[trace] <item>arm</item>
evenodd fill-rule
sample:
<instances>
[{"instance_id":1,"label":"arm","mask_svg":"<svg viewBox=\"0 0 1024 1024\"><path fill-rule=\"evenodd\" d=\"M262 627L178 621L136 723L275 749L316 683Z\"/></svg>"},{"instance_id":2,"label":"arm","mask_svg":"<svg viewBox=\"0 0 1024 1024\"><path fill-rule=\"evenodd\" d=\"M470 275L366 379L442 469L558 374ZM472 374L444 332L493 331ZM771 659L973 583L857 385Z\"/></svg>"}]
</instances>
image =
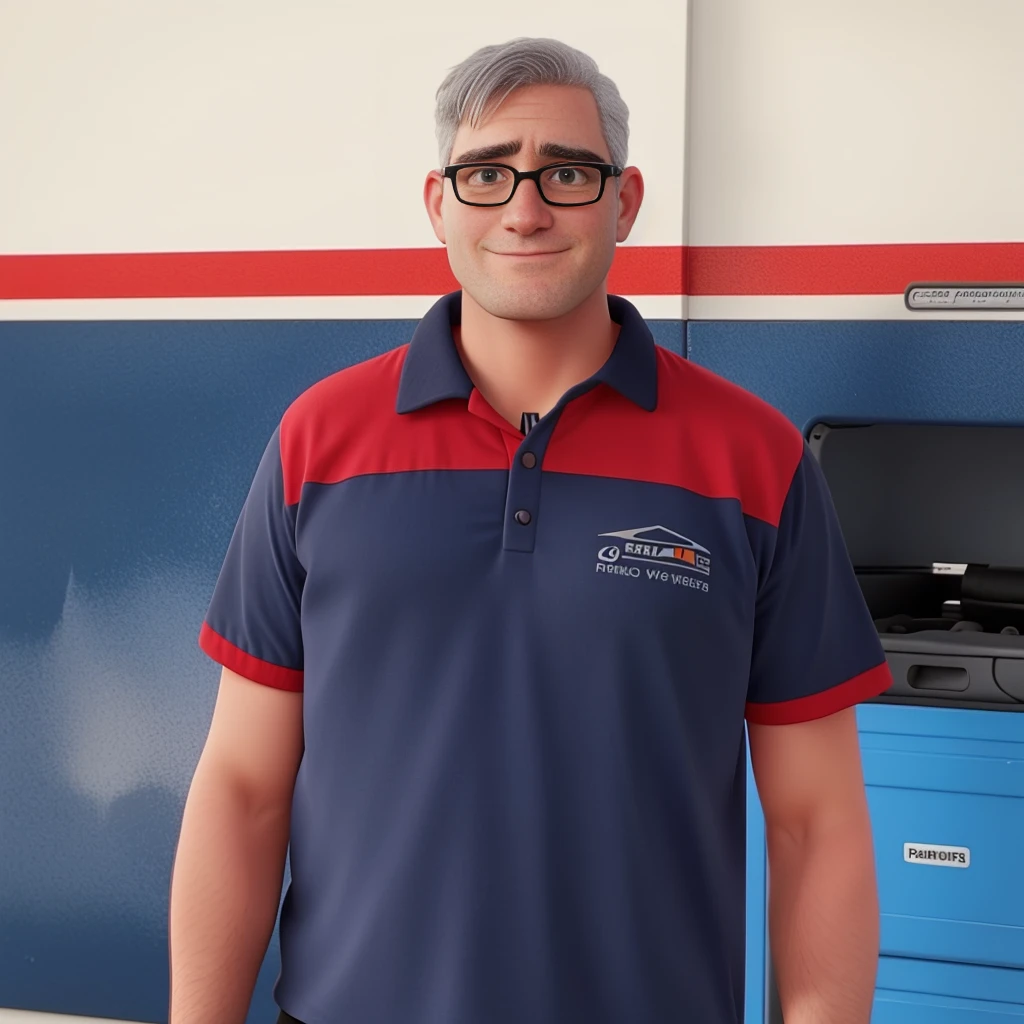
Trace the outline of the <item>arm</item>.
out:
<instances>
[{"instance_id":1,"label":"arm","mask_svg":"<svg viewBox=\"0 0 1024 1024\"><path fill-rule=\"evenodd\" d=\"M872 835L864 787L854 708L850 708L820 719L788 725L748 725L752 765L765 818L770 877L769 896L770 939L785 1024L867 1024L871 1012L879 948L879 916Z\"/></svg>"},{"instance_id":2,"label":"arm","mask_svg":"<svg viewBox=\"0 0 1024 1024\"><path fill-rule=\"evenodd\" d=\"M171 983L170 1024L242 1024L246 1018L255 982L276 920L289 834L291 797L303 747L301 694L254 683L224 668L211 727L187 799L173 873L170 901L170 961Z\"/></svg>"}]
</instances>

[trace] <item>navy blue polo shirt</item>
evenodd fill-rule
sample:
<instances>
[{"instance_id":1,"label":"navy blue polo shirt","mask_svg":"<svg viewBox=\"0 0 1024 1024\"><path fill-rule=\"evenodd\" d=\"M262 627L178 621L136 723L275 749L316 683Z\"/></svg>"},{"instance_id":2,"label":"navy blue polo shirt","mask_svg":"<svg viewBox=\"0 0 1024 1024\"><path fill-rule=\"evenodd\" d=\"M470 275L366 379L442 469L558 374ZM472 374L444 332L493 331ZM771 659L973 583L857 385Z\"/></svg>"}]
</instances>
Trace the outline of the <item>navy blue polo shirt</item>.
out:
<instances>
[{"instance_id":1,"label":"navy blue polo shirt","mask_svg":"<svg viewBox=\"0 0 1024 1024\"><path fill-rule=\"evenodd\" d=\"M408 345L330 376L303 393L286 412L264 455L229 547L200 640L215 660L260 684L303 691L305 746L292 803L291 880L282 911L279 1004L306 1024L663 1024L739 1024L743 1014L745 847L745 721L787 724L830 714L885 690L891 682L878 637L852 571L821 473L796 427L756 397L659 347L633 305L609 296L609 311L621 328L611 357L594 377L570 390L527 436L501 418L470 383L451 337L462 295L454 292L431 307Z\"/></svg>"}]
</instances>

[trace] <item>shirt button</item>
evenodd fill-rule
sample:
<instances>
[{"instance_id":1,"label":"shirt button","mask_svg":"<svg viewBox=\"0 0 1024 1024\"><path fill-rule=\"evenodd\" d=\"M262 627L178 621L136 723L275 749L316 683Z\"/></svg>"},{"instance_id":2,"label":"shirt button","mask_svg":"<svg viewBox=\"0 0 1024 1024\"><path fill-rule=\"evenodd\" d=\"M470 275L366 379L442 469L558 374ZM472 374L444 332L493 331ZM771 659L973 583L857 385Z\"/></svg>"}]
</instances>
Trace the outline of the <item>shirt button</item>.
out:
<instances>
[{"instance_id":1,"label":"shirt button","mask_svg":"<svg viewBox=\"0 0 1024 1024\"><path fill-rule=\"evenodd\" d=\"M532 518L530 512L526 510L520 510L515 513L514 519L521 525L528 525L531 521Z\"/></svg>"},{"instance_id":2,"label":"shirt button","mask_svg":"<svg viewBox=\"0 0 1024 1024\"><path fill-rule=\"evenodd\" d=\"M527 452L522 455L521 460L522 463L526 468L531 469L535 467L537 463L537 457L531 452Z\"/></svg>"}]
</instances>

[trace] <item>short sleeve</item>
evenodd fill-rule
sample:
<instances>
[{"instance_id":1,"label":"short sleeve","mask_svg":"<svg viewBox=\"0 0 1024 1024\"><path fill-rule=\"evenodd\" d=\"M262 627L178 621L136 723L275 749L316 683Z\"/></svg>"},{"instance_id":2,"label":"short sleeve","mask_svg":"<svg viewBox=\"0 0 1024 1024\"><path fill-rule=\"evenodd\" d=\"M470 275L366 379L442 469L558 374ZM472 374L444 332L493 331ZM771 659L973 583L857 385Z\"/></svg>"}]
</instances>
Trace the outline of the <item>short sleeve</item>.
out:
<instances>
[{"instance_id":1,"label":"short sleeve","mask_svg":"<svg viewBox=\"0 0 1024 1024\"><path fill-rule=\"evenodd\" d=\"M231 670L258 683L293 691L303 689L303 652L301 636L300 608L305 572L298 559L295 546L295 510L285 504L279 427L264 453L230 541L199 638L200 646L211 658Z\"/></svg>"},{"instance_id":2,"label":"short sleeve","mask_svg":"<svg viewBox=\"0 0 1024 1024\"><path fill-rule=\"evenodd\" d=\"M768 572L763 576L755 606L754 635L746 717L753 723L788 724L823 717L885 692L892 682L882 646L851 564L828 488L817 461L806 445L784 502Z\"/></svg>"}]
</instances>

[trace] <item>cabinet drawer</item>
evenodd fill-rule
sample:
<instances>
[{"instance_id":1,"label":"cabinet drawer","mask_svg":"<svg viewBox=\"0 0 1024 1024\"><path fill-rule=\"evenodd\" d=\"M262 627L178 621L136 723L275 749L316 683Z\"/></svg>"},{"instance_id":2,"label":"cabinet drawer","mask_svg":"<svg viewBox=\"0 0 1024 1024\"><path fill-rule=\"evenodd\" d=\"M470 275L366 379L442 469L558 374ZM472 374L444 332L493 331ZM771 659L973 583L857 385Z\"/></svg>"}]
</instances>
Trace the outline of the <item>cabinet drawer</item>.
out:
<instances>
[{"instance_id":1,"label":"cabinet drawer","mask_svg":"<svg viewBox=\"0 0 1024 1024\"><path fill-rule=\"evenodd\" d=\"M883 957L879 962L878 981L871 1024L1002 1024L1006 1022L1021 1024L1024 1019L1024 971L1011 970L927 961Z\"/></svg>"},{"instance_id":2,"label":"cabinet drawer","mask_svg":"<svg viewBox=\"0 0 1024 1024\"><path fill-rule=\"evenodd\" d=\"M1015 737L1024 727L1024 717L993 712L879 707L861 709L861 746L875 841L882 920L882 955L1024 968L1024 886L1020 885L1021 855L1024 844L1024 744ZM872 730L871 721L887 726Z\"/></svg>"}]
</instances>

